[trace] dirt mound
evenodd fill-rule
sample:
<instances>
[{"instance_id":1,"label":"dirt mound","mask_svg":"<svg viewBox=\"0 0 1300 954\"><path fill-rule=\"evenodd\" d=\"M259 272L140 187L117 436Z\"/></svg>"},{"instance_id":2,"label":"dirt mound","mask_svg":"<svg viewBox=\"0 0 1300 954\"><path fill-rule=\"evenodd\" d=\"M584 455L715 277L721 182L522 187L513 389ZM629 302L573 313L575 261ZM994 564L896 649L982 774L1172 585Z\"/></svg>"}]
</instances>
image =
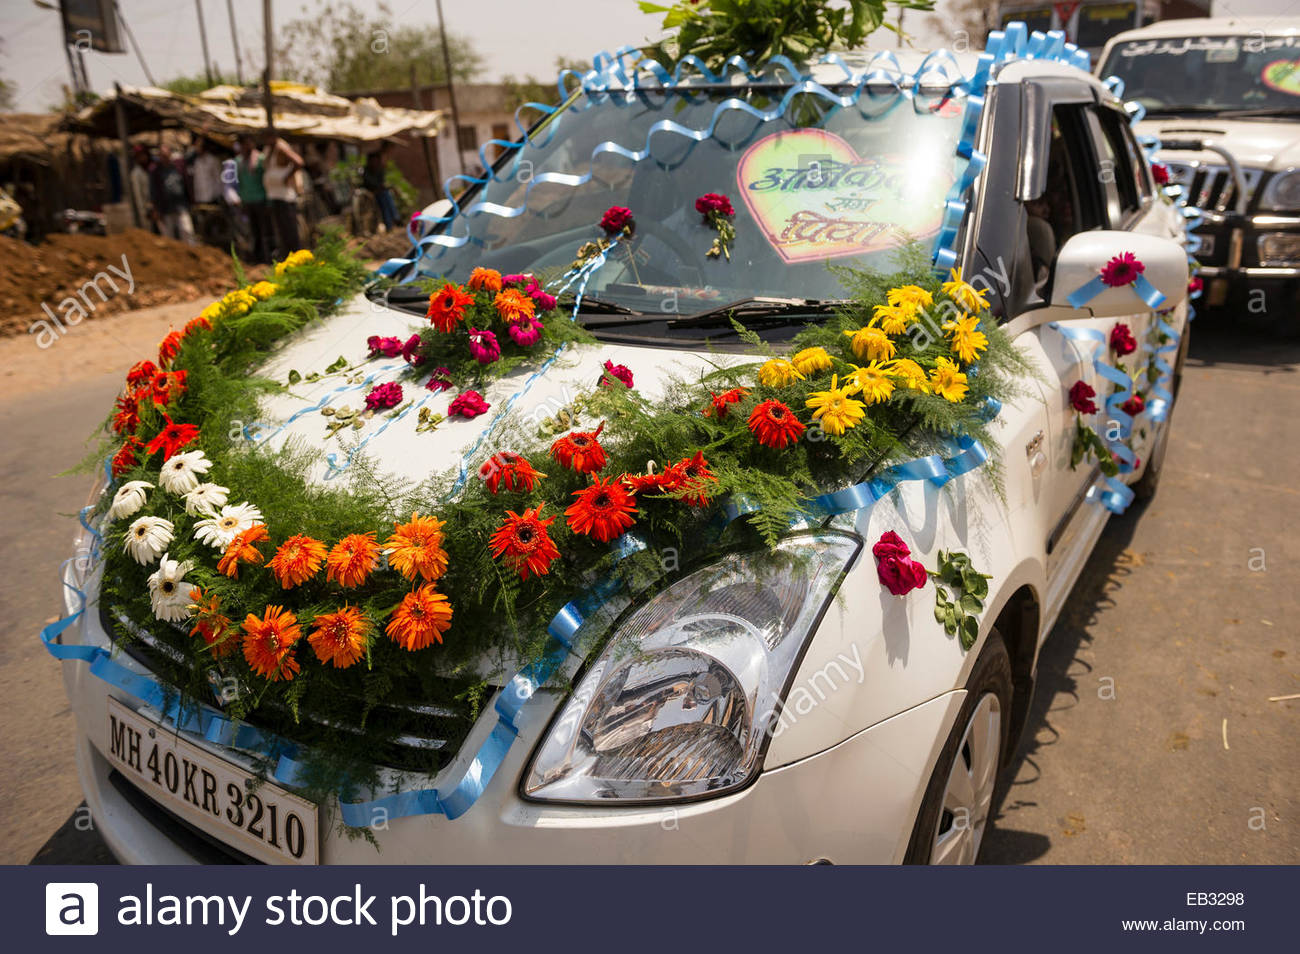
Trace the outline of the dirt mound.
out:
<instances>
[{"instance_id":1,"label":"dirt mound","mask_svg":"<svg viewBox=\"0 0 1300 954\"><path fill-rule=\"evenodd\" d=\"M0 235L0 336L27 332L34 321L47 317L41 307L44 302L57 317L76 314L72 304L60 310L60 304L72 297L89 321L126 310L225 294L234 284L231 258L225 252L209 246L192 246L137 229L109 236L58 233L35 246ZM109 275L118 290L101 278L96 286L84 287L102 273ZM119 274L128 271L134 288Z\"/></svg>"}]
</instances>

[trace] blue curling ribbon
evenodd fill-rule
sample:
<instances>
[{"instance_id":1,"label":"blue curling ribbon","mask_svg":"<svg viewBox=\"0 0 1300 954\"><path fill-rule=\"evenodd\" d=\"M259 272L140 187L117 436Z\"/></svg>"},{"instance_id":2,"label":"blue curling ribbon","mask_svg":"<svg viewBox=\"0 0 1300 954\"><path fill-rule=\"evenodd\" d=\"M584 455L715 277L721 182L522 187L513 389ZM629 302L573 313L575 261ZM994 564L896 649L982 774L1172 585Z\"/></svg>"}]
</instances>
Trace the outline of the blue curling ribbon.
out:
<instances>
[{"instance_id":1,"label":"blue curling ribbon","mask_svg":"<svg viewBox=\"0 0 1300 954\"><path fill-rule=\"evenodd\" d=\"M1067 301L1073 308L1083 308L1087 303L1110 287L1099 275L1089 280L1067 296ZM1135 292L1149 308L1154 309L1162 305L1167 298L1140 272L1131 284Z\"/></svg>"}]
</instances>

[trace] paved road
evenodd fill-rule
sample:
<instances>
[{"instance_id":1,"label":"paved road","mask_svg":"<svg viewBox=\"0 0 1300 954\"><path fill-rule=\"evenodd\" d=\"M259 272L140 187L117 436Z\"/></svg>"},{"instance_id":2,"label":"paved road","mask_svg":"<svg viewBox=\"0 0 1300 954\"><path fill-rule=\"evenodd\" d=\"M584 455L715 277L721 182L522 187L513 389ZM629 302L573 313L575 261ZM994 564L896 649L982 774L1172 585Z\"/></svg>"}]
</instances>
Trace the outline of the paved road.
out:
<instances>
[{"instance_id":1,"label":"paved road","mask_svg":"<svg viewBox=\"0 0 1300 954\"><path fill-rule=\"evenodd\" d=\"M1035 709L983 861L1002 863L1300 863L1300 737L1296 723L1300 701L1269 702L1269 697L1300 693L1299 576L1300 483L1293 478L1300 461L1300 345L1217 333L1203 321L1197 324L1161 491L1151 506L1112 520L1042 653ZM66 553L74 524L49 515L76 511L90 478L49 479L81 456L80 440L103 414L119 376L94 376L59 390L10 399L0 410L5 455L0 492L9 531L0 559L0 605L9 624L0 640L0 684L6 687L0 730L0 786L8 812L0 817L0 862L90 863L109 860L98 837L86 827L71 758L71 724L56 666L37 645L33 634L60 605L53 569Z\"/></svg>"}]
</instances>

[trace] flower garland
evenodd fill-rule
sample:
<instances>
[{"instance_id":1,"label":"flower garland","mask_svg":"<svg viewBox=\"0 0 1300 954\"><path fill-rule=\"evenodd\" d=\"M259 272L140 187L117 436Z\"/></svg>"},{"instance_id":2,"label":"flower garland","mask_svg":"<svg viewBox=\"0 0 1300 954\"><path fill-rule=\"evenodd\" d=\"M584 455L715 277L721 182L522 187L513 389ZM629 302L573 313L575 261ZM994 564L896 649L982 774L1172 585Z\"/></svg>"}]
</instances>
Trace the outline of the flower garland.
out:
<instances>
[{"instance_id":1,"label":"flower garland","mask_svg":"<svg viewBox=\"0 0 1300 954\"><path fill-rule=\"evenodd\" d=\"M331 727L357 698L370 708L400 697L427 705L432 697L457 708L482 693L480 677L456 676L456 668L498 646L533 654L550 619L612 545L625 548L629 532L668 543L702 537L727 498L753 498L757 507L729 533L775 541L818 493L855 481L888 455L932 453L961 438L990 440L980 409L987 399L1015 396L1015 378L1026 373L1009 342L986 318L984 298L955 272L945 283L931 281L920 249L912 280L893 283L882 301L866 291L844 314L801 332L788 358L745 331L761 360L713 370L652 400L637 391L634 370L605 358L558 428L539 438L508 427L484 455L461 498L448 503L441 479L406 496L360 480L334 490L309 484L293 450L230 452L224 393L248 394L246 371L270 343L268 314L305 313L305 299L331 303L347 290L313 286L313 275L341 268L337 254L282 270L282 288L264 298L229 295L180 341L168 367L132 368L140 421L119 431L118 453L137 453L121 484L101 505L107 522L104 600L144 627L151 619L183 629L156 631L190 662L167 677L198 697L210 674L241 686L235 715L258 711L260 723L301 738L309 735L338 767L322 779L364 781L366 765L397 729L380 719L354 739ZM541 350L514 341L508 328L530 321L562 329L573 324L547 307L535 279L481 269L463 287L444 282L432 291L426 328L399 373L461 380L479 366L473 332L493 332L506 358L537 361ZM479 391L452 389L445 417L473 417L491 406ZM366 404L389 410L405 405L403 385L390 379L369 387ZM619 574L663 575L657 559L643 554L619 562ZM377 338L367 349L375 360L399 355L409 340ZM173 378L155 389L158 375L184 373L184 391L171 398ZM444 418L425 407L415 431ZM398 501L406 516L384 519ZM310 732L296 714L313 713Z\"/></svg>"}]
</instances>

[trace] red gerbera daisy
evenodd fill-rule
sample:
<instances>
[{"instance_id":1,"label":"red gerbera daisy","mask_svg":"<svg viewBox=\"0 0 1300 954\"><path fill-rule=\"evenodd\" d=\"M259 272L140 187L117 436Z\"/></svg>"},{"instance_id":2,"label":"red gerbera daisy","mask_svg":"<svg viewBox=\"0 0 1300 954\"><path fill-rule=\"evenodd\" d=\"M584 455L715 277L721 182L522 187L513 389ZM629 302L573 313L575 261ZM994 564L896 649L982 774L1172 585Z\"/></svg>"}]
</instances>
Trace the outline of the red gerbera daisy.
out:
<instances>
[{"instance_id":1,"label":"red gerbera daisy","mask_svg":"<svg viewBox=\"0 0 1300 954\"><path fill-rule=\"evenodd\" d=\"M698 507L706 505L710 501L709 484L716 483L716 478L708 468L708 464L701 451L697 451L693 458L686 458L678 463L684 479L681 485L682 493L677 498L690 505Z\"/></svg>"},{"instance_id":2,"label":"red gerbera daisy","mask_svg":"<svg viewBox=\"0 0 1300 954\"><path fill-rule=\"evenodd\" d=\"M127 374L127 382L132 388L144 384L148 384L158 372L158 368L152 361L144 360L133 365Z\"/></svg>"},{"instance_id":3,"label":"red gerbera daisy","mask_svg":"<svg viewBox=\"0 0 1300 954\"><path fill-rule=\"evenodd\" d=\"M159 348L158 363L161 368L168 368L180 350L182 342L182 333L172 329L160 343Z\"/></svg>"},{"instance_id":4,"label":"red gerbera daisy","mask_svg":"<svg viewBox=\"0 0 1300 954\"><path fill-rule=\"evenodd\" d=\"M150 385L150 395L155 405L166 406L173 400L184 394L187 389L187 371L180 370L172 372L159 372L154 378Z\"/></svg>"},{"instance_id":5,"label":"red gerbera daisy","mask_svg":"<svg viewBox=\"0 0 1300 954\"><path fill-rule=\"evenodd\" d=\"M462 319L467 308L474 303L474 298L458 285L449 283L431 296L427 316L436 329L443 333L450 333Z\"/></svg>"},{"instance_id":6,"label":"red gerbera daisy","mask_svg":"<svg viewBox=\"0 0 1300 954\"><path fill-rule=\"evenodd\" d=\"M607 456L598 439L604 425L603 420L594 432L572 432L554 442L550 449L550 453L563 467L582 473L593 473L603 468L607 461Z\"/></svg>"},{"instance_id":7,"label":"red gerbera daisy","mask_svg":"<svg viewBox=\"0 0 1300 954\"><path fill-rule=\"evenodd\" d=\"M533 491L539 479L544 479L546 475L538 471L522 456L508 451L504 451L490 457L479 469L479 475L491 493L496 494L503 483L509 491Z\"/></svg>"},{"instance_id":8,"label":"red gerbera daisy","mask_svg":"<svg viewBox=\"0 0 1300 954\"><path fill-rule=\"evenodd\" d=\"M197 426L186 423L174 423L167 414L162 413L167 425L146 445L147 452L151 455L161 449L164 455L164 460L168 459L182 447L197 439L200 432Z\"/></svg>"},{"instance_id":9,"label":"red gerbera daisy","mask_svg":"<svg viewBox=\"0 0 1300 954\"><path fill-rule=\"evenodd\" d=\"M576 533L592 536L602 542L607 542L619 536L634 524L636 509L633 495L629 488L616 477L603 482L600 477L593 477L593 484L572 494L579 499L565 510L568 526Z\"/></svg>"},{"instance_id":10,"label":"red gerbera daisy","mask_svg":"<svg viewBox=\"0 0 1300 954\"><path fill-rule=\"evenodd\" d=\"M491 537L490 546L494 558L501 559L524 580L531 576L547 575L550 563L559 557L559 552L546 530L555 518L541 518L542 505L535 508L527 509L522 516L512 511L507 511L506 519Z\"/></svg>"},{"instance_id":11,"label":"red gerbera daisy","mask_svg":"<svg viewBox=\"0 0 1300 954\"><path fill-rule=\"evenodd\" d=\"M1104 284L1111 287L1122 287L1133 283L1144 270L1144 265L1132 252L1125 252L1111 258L1101 270L1101 278Z\"/></svg>"},{"instance_id":12,"label":"red gerbera daisy","mask_svg":"<svg viewBox=\"0 0 1300 954\"><path fill-rule=\"evenodd\" d=\"M213 325L210 319L205 316L201 315L190 320L184 327L182 333L182 337L186 337L200 330L212 330Z\"/></svg>"},{"instance_id":13,"label":"red gerbera daisy","mask_svg":"<svg viewBox=\"0 0 1300 954\"><path fill-rule=\"evenodd\" d=\"M670 493L678 489L685 478L684 470L681 464L674 464L660 471L654 472L651 466L646 474L638 475L623 474L622 480L628 484L636 494L649 493Z\"/></svg>"},{"instance_id":14,"label":"red gerbera daisy","mask_svg":"<svg viewBox=\"0 0 1300 954\"><path fill-rule=\"evenodd\" d=\"M707 417L726 418L729 406L742 400L750 392L745 388L732 388L720 394L711 392L711 403L702 410L702 414Z\"/></svg>"},{"instance_id":15,"label":"red gerbera daisy","mask_svg":"<svg viewBox=\"0 0 1300 954\"><path fill-rule=\"evenodd\" d=\"M111 466L113 477L116 478L139 465L138 453L144 446L143 442L136 436L128 436L123 445L114 455Z\"/></svg>"},{"instance_id":16,"label":"red gerbera daisy","mask_svg":"<svg viewBox=\"0 0 1300 954\"><path fill-rule=\"evenodd\" d=\"M116 400L115 405L117 409L112 422L112 426L115 433L121 434L135 431L139 424L139 396L137 392L133 391L120 395Z\"/></svg>"},{"instance_id":17,"label":"red gerbera daisy","mask_svg":"<svg viewBox=\"0 0 1300 954\"><path fill-rule=\"evenodd\" d=\"M749 428L759 442L765 446L780 449L795 443L807 428L797 418L788 406L778 400L765 400L755 407L748 420Z\"/></svg>"},{"instance_id":18,"label":"red gerbera daisy","mask_svg":"<svg viewBox=\"0 0 1300 954\"><path fill-rule=\"evenodd\" d=\"M243 648L245 658L254 672L272 681L283 679L289 682L300 669L292 654L293 645L302 635L295 615L279 606L267 605L262 619L249 613L242 626L245 633Z\"/></svg>"}]
</instances>

